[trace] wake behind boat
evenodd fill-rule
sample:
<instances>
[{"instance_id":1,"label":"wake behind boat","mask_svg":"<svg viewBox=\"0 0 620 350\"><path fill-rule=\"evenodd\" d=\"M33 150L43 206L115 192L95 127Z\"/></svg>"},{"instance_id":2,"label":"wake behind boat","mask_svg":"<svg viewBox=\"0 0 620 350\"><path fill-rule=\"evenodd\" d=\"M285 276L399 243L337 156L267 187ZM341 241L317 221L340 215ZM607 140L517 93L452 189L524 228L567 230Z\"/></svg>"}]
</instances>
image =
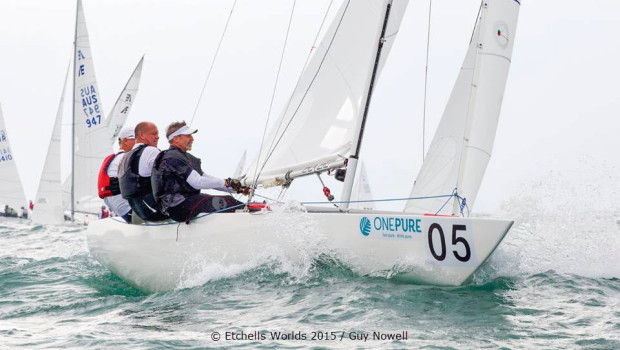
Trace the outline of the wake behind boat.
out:
<instances>
[{"instance_id":1,"label":"wake behind boat","mask_svg":"<svg viewBox=\"0 0 620 350\"><path fill-rule=\"evenodd\" d=\"M344 2L304 70L287 105L265 141L260 153L242 179L243 184L257 189L280 186L285 190L299 177L320 175L327 172L337 173L345 185L337 208L322 209L305 206L256 213L244 212L213 214L192 220L190 224L154 224L130 225L112 218L90 223L87 234L88 246L93 257L129 283L145 291L161 291L187 286L188 280L209 265L242 269L251 262L280 257L294 261L308 258L307 245L320 247L319 251L345 264L357 273L396 276L412 281L440 285L459 285L467 281L490 256L513 224L511 220L469 218L491 153L510 62L520 3L515 0L486 0L482 2L467 54L445 111L404 212L349 209L364 128L373 89L395 39L407 5L407 0L385 0L363 1L351 0Z\"/></svg>"}]
</instances>

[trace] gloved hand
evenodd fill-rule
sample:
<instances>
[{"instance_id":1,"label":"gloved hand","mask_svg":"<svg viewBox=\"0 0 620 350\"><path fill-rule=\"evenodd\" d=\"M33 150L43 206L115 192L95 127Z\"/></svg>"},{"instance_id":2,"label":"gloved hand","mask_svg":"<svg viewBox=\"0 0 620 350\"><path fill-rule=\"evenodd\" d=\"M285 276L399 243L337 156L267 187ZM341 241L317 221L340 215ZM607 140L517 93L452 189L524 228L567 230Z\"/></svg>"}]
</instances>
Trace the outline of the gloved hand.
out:
<instances>
[{"instance_id":1,"label":"gloved hand","mask_svg":"<svg viewBox=\"0 0 620 350\"><path fill-rule=\"evenodd\" d=\"M244 186L243 186L236 192L244 195L249 195L250 191L250 187Z\"/></svg>"},{"instance_id":2,"label":"gloved hand","mask_svg":"<svg viewBox=\"0 0 620 350\"><path fill-rule=\"evenodd\" d=\"M239 192L243 186L242 186L240 181L237 179L227 178L225 181L225 186L228 187L232 188L235 192L239 193Z\"/></svg>"}]
</instances>

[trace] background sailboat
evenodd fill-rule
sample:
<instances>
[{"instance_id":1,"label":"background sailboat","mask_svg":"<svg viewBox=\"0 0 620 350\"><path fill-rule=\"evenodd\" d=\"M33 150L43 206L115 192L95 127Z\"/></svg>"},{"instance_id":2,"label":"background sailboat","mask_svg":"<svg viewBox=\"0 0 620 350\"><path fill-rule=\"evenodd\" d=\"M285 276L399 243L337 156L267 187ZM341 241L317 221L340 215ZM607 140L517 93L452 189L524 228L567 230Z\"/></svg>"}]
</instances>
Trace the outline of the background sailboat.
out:
<instances>
[{"instance_id":1,"label":"background sailboat","mask_svg":"<svg viewBox=\"0 0 620 350\"><path fill-rule=\"evenodd\" d=\"M108 130L111 144L113 145L117 143L117 138L120 131L123 127L129 115L138 91L144 59L143 55L118 98L110 114L106 121L106 125Z\"/></svg>"},{"instance_id":2,"label":"background sailboat","mask_svg":"<svg viewBox=\"0 0 620 350\"><path fill-rule=\"evenodd\" d=\"M97 186L97 172L102 161L112 150L109 144L109 137L102 105L101 96L97 85L91 48L83 9L82 0L77 0L77 6L74 57L73 82L73 142L71 184L71 201L70 205L72 218L75 211L87 213L97 213L101 201L94 200Z\"/></svg>"},{"instance_id":3,"label":"background sailboat","mask_svg":"<svg viewBox=\"0 0 620 350\"><path fill-rule=\"evenodd\" d=\"M62 198L61 177L61 130L64 100L69 69L67 70L58 108L49 144L48 149L37 192L35 199L35 206L32 217L33 222L40 224L58 225L64 223L64 210Z\"/></svg>"},{"instance_id":4,"label":"background sailboat","mask_svg":"<svg viewBox=\"0 0 620 350\"><path fill-rule=\"evenodd\" d=\"M96 139L100 142L98 151L90 155L91 159L101 159L96 169L97 172L101 163L106 156L113 152L114 147L117 143L117 135L124 125L128 117L138 92L144 57L142 57L127 82L105 122L106 135L104 140L102 135L100 139ZM95 187L88 194L83 196L81 201L76 210L86 213L96 213L104 202L99 198ZM71 180L74 174L70 174L63 184L63 201L65 210L71 211ZM96 163L91 161L86 162L76 159L74 167L91 167ZM104 150L107 150L103 158L100 157Z\"/></svg>"},{"instance_id":5,"label":"background sailboat","mask_svg":"<svg viewBox=\"0 0 620 350\"><path fill-rule=\"evenodd\" d=\"M247 152L247 150L245 150L237 165L233 174L233 178L238 178L242 176L243 174L244 169L246 160Z\"/></svg>"},{"instance_id":6,"label":"background sailboat","mask_svg":"<svg viewBox=\"0 0 620 350\"><path fill-rule=\"evenodd\" d=\"M377 209L375 204L371 189L365 165L363 162L360 162L360 167L356 181L356 185L350 200L354 202L349 206L354 209L373 210ZM362 202L355 203L355 201L366 201Z\"/></svg>"},{"instance_id":7,"label":"background sailboat","mask_svg":"<svg viewBox=\"0 0 620 350\"><path fill-rule=\"evenodd\" d=\"M87 214L96 214L103 202L97 197L97 174L103 159L113 151L113 144L116 136L124 124L135 98L138 89L143 60L141 59L117 101L109 118L105 119L99 90L97 85L87 27L81 0L77 0L73 79L74 83L73 94L73 127L72 170L68 184L69 192L69 203L68 208L71 212L72 218L75 211Z\"/></svg>"},{"instance_id":8,"label":"background sailboat","mask_svg":"<svg viewBox=\"0 0 620 350\"><path fill-rule=\"evenodd\" d=\"M7 205L19 213L21 207L27 208L27 203L21 180L19 176L15 161L15 157L11 149L9 138L2 111L0 104L0 183L0 212L4 212L5 205Z\"/></svg>"},{"instance_id":9,"label":"background sailboat","mask_svg":"<svg viewBox=\"0 0 620 350\"><path fill-rule=\"evenodd\" d=\"M74 109L72 125L76 131L73 136L74 149L78 153L72 155L72 171L61 187L60 178L60 147L62 112L66 86L66 79L51 139L36 198L37 206L33 220L43 224L63 224L65 215L63 211L77 211L85 215L96 215L103 202L97 195L96 176L103 159L112 152L118 133L126 121L138 91L144 57L141 58L118 98L108 118L104 118L94 72L87 30L81 1L77 1L75 58L79 64L74 65ZM72 191L72 180L77 184ZM82 120L76 119L76 115L82 116ZM88 185L94 182L93 187Z\"/></svg>"}]
</instances>

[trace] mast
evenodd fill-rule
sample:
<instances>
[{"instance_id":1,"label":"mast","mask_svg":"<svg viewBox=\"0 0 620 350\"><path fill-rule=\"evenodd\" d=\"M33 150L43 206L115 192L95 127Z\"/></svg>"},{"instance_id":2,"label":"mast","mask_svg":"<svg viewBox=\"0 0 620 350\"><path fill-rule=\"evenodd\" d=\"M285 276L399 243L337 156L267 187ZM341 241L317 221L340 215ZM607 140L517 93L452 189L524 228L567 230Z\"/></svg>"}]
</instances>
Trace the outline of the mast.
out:
<instances>
[{"instance_id":1,"label":"mast","mask_svg":"<svg viewBox=\"0 0 620 350\"><path fill-rule=\"evenodd\" d=\"M71 222L74 222L74 214L75 210L74 203L75 171L74 167L75 163L75 129L76 125L75 120L75 101L76 79L77 59L76 61L77 53L77 39L78 21L80 0L78 0L76 4L76 18L75 27L74 42L73 71L73 82L72 105L72 129L72 139L71 154L72 152L71 161Z\"/></svg>"},{"instance_id":2,"label":"mast","mask_svg":"<svg viewBox=\"0 0 620 350\"><path fill-rule=\"evenodd\" d=\"M376 77L378 72L382 49L385 42L385 35L391 9L392 1L389 1L386 7L385 17L383 23L381 35L379 39L377 52L372 74L369 83L368 91L366 95L366 100L363 115L358 122L356 126L356 130L353 142L355 152L348 157L347 169L341 201L345 202L341 205L341 209L347 209L349 205L348 201L350 200L361 146L366 121Z\"/></svg>"}]
</instances>

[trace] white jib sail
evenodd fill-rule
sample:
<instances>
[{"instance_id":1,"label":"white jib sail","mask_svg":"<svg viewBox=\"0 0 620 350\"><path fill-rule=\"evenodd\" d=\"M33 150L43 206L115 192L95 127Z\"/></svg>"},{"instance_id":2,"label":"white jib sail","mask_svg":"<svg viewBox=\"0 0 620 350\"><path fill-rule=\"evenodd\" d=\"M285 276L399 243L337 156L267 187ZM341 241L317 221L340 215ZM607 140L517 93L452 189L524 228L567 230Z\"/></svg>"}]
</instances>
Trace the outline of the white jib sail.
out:
<instances>
[{"instance_id":1,"label":"white jib sail","mask_svg":"<svg viewBox=\"0 0 620 350\"><path fill-rule=\"evenodd\" d=\"M66 89L67 77L65 77L65 83L64 83L60 100L44 165L35 201L35 206L32 215L33 222L50 225L58 225L64 223L64 215L61 182L61 128L65 93Z\"/></svg>"},{"instance_id":2,"label":"white jib sail","mask_svg":"<svg viewBox=\"0 0 620 350\"><path fill-rule=\"evenodd\" d=\"M134 70L133 74L132 74L116 102L106 122L109 133L110 140L112 145L117 141L116 139L119 133L126 121L138 91L140 81L144 58L143 56Z\"/></svg>"},{"instance_id":3,"label":"white jib sail","mask_svg":"<svg viewBox=\"0 0 620 350\"><path fill-rule=\"evenodd\" d=\"M350 208L360 209L367 210L376 210L375 203L371 201L374 199L372 193L365 166L362 161L360 168L358 172L359 175L356 182L356 186L351 198L352 201L369 201L365 202L351 203Z\"/></svg>"},{"instance_id":4,"label":"white jib sail","mask_svg":"<svg viewBox=\"0 0 620 350\"><path fill-rule=\"evenodd\" d=\"M344 2L308 64L304 70L296 87L288 103L266 138L260 156L249 166L245 184L251 184L256 176L257 162L260 176L257 182L266 186L273 183L274 179L283 179L287 172L320 166L327 163L337 162L349 156L355 127L364 110L365 103L362 99L368 91L368 83L374 67L378 43L384 25L387 6L392 6L388 26L395 35L408 1L373 0L369 1L350 0ZM387 56L391 45L387 45L382 54L382 58ZM387 40L394 39L391 34Z\"/></svg>"},{"instance_id":5,"label":"white jib sail","mask_svg":"<svg viewBox=\"0 0 620 350\"><path fill-rule=\"evenodd\" d=\"M27 205L26 198L18 172L14 155L11 149L7 131L1 107L0 105L0 193L0 211L4 212L6 204L19 214L21 207Z\"/></svg>"},{"instance_id":6,"label":"white jib sail","mask_svg":"<svg viewBox=\"0 0 620 350\"><path fill-rule=\"evenodd\" d=\"M97 177L99 168L104 158L113 151L109 139L109 134L105 122L100 93L97 85L87 29L81 0L77 0L77 9L74 66L73 122L74 132L73 179L74 210L78 211L96 213L98 208L103 202L97 197Z\"/></svg>"},{"instance_id":7,"label":"white jib sail","mask_svg":"<svg viewBox=\"0 0 620 350\"><path fill-rule=\"evenodd\" d=\"M439 125L412 190L411 197L427 197L449 195L455 190L466 203L463 213L467 215L472 209L491 154L511 59L520 4L517 0L485 0L482 5L479 18L466 57ZM405 208L407 212L455 215L460 213L460 202L454 198L435 198L409 200Z\"/></svg>"}]
</instances>

